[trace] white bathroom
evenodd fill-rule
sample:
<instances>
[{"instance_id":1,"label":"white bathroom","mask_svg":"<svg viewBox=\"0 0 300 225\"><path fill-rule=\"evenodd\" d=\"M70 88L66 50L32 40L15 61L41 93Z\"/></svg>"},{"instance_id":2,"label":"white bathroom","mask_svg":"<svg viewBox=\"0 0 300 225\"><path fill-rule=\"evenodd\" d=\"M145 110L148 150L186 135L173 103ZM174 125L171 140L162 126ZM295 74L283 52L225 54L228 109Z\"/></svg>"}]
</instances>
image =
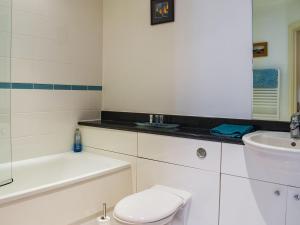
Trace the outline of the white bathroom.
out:
<instances>
[{"instance_id":1,"label":"white bathroom","mask_svg":"<svg viewBox=\"0 0 300 225\"><path fill-rule=\"evenodd\" d=\"M300 0L59 0L0 0L0 225L292 225L300 225L300 99Z\"/></svg>"}]
</instances>

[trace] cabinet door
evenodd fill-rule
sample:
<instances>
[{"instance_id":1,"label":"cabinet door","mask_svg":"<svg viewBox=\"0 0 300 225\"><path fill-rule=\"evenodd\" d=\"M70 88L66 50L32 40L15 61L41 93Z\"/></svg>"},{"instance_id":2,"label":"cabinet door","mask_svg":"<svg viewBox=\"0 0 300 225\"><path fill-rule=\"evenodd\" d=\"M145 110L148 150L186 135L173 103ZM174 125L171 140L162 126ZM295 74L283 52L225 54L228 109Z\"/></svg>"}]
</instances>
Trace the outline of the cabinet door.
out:
<instances>
[{"instance_id":1,"label":"cabinet door","mask_svg":"<svg viewBox=\"0 0 300 225\"><path fill-rule=\"evenodd\" d=\"M163 185L187 191L191 193L192 197L188 220L188 225L218 225L219 205L219 199L220 175L214 172L202 171L198 169L184 167L166 163L143 159L138 159L138 177L137 175L138 191L140 191L149 188L154 185Z\"/></svg>"},{"instance_id":2,"label":"cabinet door","mask_svg":"<svg viewBox=\"0 0 300 225\"><path fill-rule=\"evenodd\" d=\"M221 182L221 195L220 218L220 225L285 225L286 205L286 200L287 192L286 187L279 185L253 180L225 175L222 175Z\"/></svg>"},{"instance_id":3,"label":"cabinet door","mask_svg":"<svg viewBox=\"0 0 300 225\"><path fill-rule=\"evenodd\" d=\"M300 189L294 188L290 188L288 191L287 210L287 220L286 225L299 225L300 223Z\"/></svg>"}]
</instances>

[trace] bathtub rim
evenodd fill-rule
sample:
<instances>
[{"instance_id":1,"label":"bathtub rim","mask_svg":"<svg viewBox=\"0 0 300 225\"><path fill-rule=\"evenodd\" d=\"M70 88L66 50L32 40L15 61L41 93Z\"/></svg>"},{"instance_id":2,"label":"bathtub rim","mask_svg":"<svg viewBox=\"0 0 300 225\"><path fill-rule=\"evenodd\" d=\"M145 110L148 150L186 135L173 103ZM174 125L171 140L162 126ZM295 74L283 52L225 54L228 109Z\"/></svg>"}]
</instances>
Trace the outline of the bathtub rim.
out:
<instances>
[{"instance_id":1,"label":"bathtub rim","mask_svg":"<svg viewBox=\"0 0 300 225\"><path fill-rule=\"evenodd\" d=\"M115 161L120 161L120 164L110 168L99 171L92 172L70 178L48 184L38 186L33 188L29 188L21 191L18 191L1 196L0 197L0 207L3 205L20 200L39 195L45 193L61 189L62 188L67 188L73 185L83 183L81 182L86 182L108 175L124 170L131 168L131 164L125 161L113 159L105 156L100 156ZM55 157L66 154L67 153L62 153L48 156L44 156L33 159L18 161L15 163L23 163L23 161L29 161L39 159L37 158ZM85 154L95 155L97 158L97 154L89 152L85 152Z\"/></svg>"}]
</instances>

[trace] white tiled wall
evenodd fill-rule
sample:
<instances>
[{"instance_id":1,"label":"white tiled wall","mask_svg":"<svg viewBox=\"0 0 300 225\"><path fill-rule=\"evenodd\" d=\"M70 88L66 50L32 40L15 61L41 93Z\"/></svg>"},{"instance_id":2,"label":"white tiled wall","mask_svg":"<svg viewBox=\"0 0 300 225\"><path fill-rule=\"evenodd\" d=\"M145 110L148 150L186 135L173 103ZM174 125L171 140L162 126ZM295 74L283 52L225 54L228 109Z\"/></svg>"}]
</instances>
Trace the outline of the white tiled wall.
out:
<instances>
[{"instance_id":1,"label":"white tiled wall","mask_svg":"<svg viewBox=\"0 0 300 225\"><path fill-rule=\"evenodd\" d=\"M9 0L0 0L0 82L9 82L10 78L10 52L11 32L11 5ZM1 101L1 105L3 104ZM0 112L2 113L2 109Z\"/></svg>"},{"instance_id":2,"label":"white tiled wall","mask_svg":"<svg viewBox=\"0 0 300 225\"><path fill-rule=\"evenodd\" d=\"M102 0L13 0L12 53L12 82L93 85L101 85L102 75L101 63L102 35ZM99 118L99 113L101 106L101 91L72 91L28 90L12 90L12 136L13 160L19 160L48 154L52 154L71 150L73 135L78 120Z\"/></svg>"},{"instance_id":3,"label":"white tiled wall","mask_svg":"<svg viewBox=\"0 0 300 225\"><path fill-rule=\"evenodd\" d=\"M101 82L101 57L102 53L101 49L102 25L101 9L102 5L101 0L13 0L13 23L12 68L12 77L14 82L36 82L84 84L94 85Z\"/></svg>"}]
</instances>

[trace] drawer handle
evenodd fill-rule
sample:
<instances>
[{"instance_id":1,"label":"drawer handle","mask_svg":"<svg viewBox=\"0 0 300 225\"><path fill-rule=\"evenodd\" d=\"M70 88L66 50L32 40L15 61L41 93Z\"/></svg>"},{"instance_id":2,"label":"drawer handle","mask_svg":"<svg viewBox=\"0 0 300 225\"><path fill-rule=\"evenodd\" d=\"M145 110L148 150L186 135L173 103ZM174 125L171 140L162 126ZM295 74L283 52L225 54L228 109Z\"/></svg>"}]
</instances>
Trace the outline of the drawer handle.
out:
<instances>
[{"instance_id":1,"label":"drawer handle","mask_svg":"<svg viewBox=\"0 0 300 225\"><path fill-rule=\"evenodd\" d=\"M198 149L197 150L197 154L198 158L202 159L206 158L207 154L206 150L204 148L200 148Z\"/></svg>"},{"instance_id":2,"label":"drawer handle","mask_svg":"<svg viewBox=\"0 0 300 225\"><path fill-rule=\"evenodd\" d=\"M296 201L300 201L300 195L298 194L299 195L295 195L294 197Z\"/></svg>"}]
</instances>

